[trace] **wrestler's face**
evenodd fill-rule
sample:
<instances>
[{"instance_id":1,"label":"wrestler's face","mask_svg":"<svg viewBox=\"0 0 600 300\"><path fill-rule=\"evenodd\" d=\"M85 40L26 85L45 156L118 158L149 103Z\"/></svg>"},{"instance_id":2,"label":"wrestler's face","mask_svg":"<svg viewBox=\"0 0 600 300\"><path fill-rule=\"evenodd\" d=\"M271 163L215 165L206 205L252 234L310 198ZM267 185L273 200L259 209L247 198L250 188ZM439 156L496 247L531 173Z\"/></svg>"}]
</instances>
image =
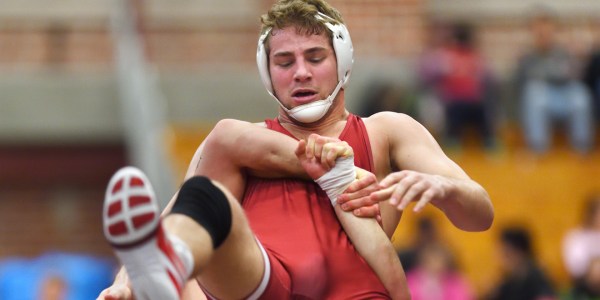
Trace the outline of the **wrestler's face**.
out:
<instances>
[{"instance_id":1,"label":"wrestler's face","mask_svg":"<svg viewBox=\"0 0 600 300\"><path fill-rule=\"evenodd\" d=\"M289 27L274 30L270 38L269 69L275 96L289 109L318 100L326 99L333 91L337 83L337 64L334 51L331 46L329 37L324 33L317 35L307 35L297 32L296 27Z\"/></svg>"}]
</instances>

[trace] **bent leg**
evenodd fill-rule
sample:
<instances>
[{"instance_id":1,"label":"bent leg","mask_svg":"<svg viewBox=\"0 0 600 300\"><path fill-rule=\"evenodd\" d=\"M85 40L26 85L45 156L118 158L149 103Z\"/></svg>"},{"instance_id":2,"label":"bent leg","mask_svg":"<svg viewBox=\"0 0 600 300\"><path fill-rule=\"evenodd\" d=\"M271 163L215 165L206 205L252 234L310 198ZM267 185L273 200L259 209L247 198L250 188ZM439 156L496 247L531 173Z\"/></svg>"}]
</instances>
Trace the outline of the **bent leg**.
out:
<instances>
[{"instance_id":1,"label":"bent leg","mask_svg":"<svg viewBox=\"0 0 600 300\"><path fill-rule=\"evenodd\" d=\"M243 298L249 296L261 283L265 269L265 260L238 202L221 186L203 177L194 177L187 181L180 191L171 214L161 219L155 195L147 178L140 170L131 167L127 167L118 171L111 180L107 189L103 212L104 233L107 239L112 245L115 253L127 271L136 299L164 300L180 298L186 280L197 276L208 291L219 298Z\"/></svg>"},{"instance_id":2,"label":"bent leg","mask_svg":"<svg viewBox=\"0 0 600 300\"><path fill-rule=\"evenodd\" d=\"M192 276L196 276L204 289L217 298L238 299L247 297L255 291L262 281L265 270L265 263L261 249L256 241L241 207L237 200L220 184L201 177L192 177L182 186L172 211L164 220L164 225L167 232L177 236L189 246L195 262ZM230 221L223 221L229 217ZM224 215L229 212L230 216Z\"/></svg>"}]
</instances>

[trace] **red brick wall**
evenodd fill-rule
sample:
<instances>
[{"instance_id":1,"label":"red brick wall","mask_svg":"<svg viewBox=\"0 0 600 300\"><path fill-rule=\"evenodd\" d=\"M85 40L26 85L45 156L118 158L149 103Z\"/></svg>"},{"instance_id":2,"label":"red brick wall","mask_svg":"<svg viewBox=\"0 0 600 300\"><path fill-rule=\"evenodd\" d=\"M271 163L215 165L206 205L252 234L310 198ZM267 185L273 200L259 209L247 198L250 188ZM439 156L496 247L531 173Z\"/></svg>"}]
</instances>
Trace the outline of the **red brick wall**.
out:
<instances>
[{"instance_id":1,"label":"red brick wall","mask_svg":"<svg viewBox=\"0 0 600 300\"><path fill-rule=\"evenodd\" d=\"M0 29L0 65L36 65L40 66L62 64L67 66L88 65L103 66L111 64L113 50L111 38L106 28L82 29L75 26L48 24L46 28L42 27L31 28L24 25L20 28L18 24L7 29ZM165 67L210 64L253 64L259 27L259 17L257 14L255 23L243 22L236 26L229 26L215 30L213 26L188 28L167 25L157 26L150 20L145 20L149 28L146 32L150 57L159 65ZM357 56L375 56L410 57L417 54L421 46L422 24L423 14L421 0L393 1L389 0L367 1L337 1L330 2L341 11L345 18L351 31ZM264 1L263 12L272 1Z\"/></svg>"},{"instance_id":2,"label":"red brick wall","mask_svg":"<svg viewBox=\"0 0 600 300\"><path fill-rule=\"evenodd\" d=\"M66 67L79 68L89 66L96 68L103 68L112 65L113 48L111 39L106 29L82 30L67 26L58 28L50 26L46 28L10 28L0 29L0 65L17 68L22 67L28 68L57 67Z\"/></svg>"},{"instance_id":3,"label":"red brick wall","mask_svg":"<svg viewBox=\"0 0 600 300\"><path fill-rule=\"evenodd\" d=\"M36 256L45 251L52 250L103 255L111 255L110 248L103 238L101 214L104 192L107 182L114 171L125 164L125 151L122 145L49 146L39 145L0 146L0 258L7 256Z\"/></svg>"},{"instance_id":4,"label":"red brick wall","mask_svg":"<svg viewBox=\"0 0 600 300\"><path fill-rule=\"evenodd\" d=\"M259 15L247 17L246 21L228 23L224 20L200 22L194 25L170 24L161 19L160 23L146 18L146 37L150 58L161 68L179 68L183 67L200 68L204 65L219 66L251 67L254 63L256 42L259 26ZM50 23L46 26L32 27L18 24L0 30L0 66L16 66L41 67L52 66L82 68L103 68L112 67L113 47L107 24L99 28L77 26L66 23L61 25ZM357 57L408 59L413 59L422 51L426 33L425 24L429 18L424 0L332 0L329 2L342 12L352 35ZM474 18L479 34L482 49L498 73L505 74L511 69L516 57L528 43L527 27L523 19L503 19L499 18L486 20ZM600 35L598 27L590 20L583 18L569 18L560 32L563 41L574 48L575 52L585 55L595 38ZM265 11L272 1L263 0L259 11Z\"/></svg>"}]
</instances>

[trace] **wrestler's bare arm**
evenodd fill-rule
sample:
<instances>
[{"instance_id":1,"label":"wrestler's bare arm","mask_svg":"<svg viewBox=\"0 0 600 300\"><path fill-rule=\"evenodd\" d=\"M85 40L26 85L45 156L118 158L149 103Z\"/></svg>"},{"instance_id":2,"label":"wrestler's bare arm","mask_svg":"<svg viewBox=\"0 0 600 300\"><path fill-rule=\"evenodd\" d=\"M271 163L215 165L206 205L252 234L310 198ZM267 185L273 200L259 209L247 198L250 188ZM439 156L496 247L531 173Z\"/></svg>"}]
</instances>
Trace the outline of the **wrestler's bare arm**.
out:
<instances>
[{"instance_id":1,"label":"wrestler's bare arm","mask_svg":"<svg viewBox=\"0 0 600 300\"><path fill-rule=\"evenodd\" d=\"M458 228L468 231L481 231L486 230L491 226L494 216L494 211L489 195L483 187L473 180L454 162L446 156L438 144L428 131L418 122L406 115L395 113L388 112L375 115L375 125L387 134L389 142L389 151L393 168L404 171L392 173L380 182L382 190L371 195L378 201L390 199L390 201L382 204L382 210L394 207L399 211L405 209L410 202L416 202L413 210L420 211L427 203L431 203L443 211L451 222ZM401 128L401 130L388 131L384 128Z\"/></svg>"}]
</instances>

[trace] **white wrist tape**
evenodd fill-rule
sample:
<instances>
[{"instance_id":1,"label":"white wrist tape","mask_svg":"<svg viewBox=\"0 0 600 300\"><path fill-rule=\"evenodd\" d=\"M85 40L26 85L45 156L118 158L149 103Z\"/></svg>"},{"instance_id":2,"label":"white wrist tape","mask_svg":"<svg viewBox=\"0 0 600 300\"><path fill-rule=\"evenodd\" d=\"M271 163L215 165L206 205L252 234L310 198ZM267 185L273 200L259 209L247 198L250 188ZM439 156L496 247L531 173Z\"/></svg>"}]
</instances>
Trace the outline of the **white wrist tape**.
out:
<instances>
[{"instance_id":1,"label":"white wrist tape","mask_svg":"<svg viewBox=\"0 0 600 300\"><path fill-rule=\"evenodd\" d=\"M333 206L337 205L337 199L356 178L356 173L354 165L354 156L349 156L351 157L337 159L334 167L322 176L315 180L315 181L327 194Z\"/></svg>"}]
</instances>

